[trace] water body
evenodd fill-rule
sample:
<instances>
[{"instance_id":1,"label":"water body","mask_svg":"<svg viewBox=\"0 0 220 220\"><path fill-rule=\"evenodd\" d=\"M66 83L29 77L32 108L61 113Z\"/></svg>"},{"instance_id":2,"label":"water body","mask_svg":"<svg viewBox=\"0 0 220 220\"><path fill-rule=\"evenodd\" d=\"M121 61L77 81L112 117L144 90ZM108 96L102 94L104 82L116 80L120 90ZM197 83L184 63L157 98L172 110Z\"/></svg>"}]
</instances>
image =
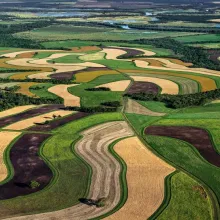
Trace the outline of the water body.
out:
<instances>
[{"instance_id":1,"label":"water body","mask_svg":"<svg viewBox=\"0 0 220 220\"><path fill-rule=\"evenodd\" d=\"M145 15L147 16L151 16L154 15L150 12L145 12Z\"/></svg>"},{"instance_id":2,"label":"water body","mask_svg":"<svg viewBox=\"0 0 220 220\"><path fill-rule=\"evenodd\" d=\"M130 30L131 28L127 25L121 25L121 29L122 28L126 30Z\"/></svg>"}]
</instances>

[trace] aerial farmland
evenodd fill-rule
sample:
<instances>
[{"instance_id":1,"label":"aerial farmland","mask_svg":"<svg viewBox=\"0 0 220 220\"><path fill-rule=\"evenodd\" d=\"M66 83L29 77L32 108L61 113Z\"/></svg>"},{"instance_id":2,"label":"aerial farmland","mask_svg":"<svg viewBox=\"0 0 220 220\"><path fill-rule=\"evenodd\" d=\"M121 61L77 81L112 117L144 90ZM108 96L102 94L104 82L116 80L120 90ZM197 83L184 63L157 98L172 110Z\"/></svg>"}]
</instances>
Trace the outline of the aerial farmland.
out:
<instances>
[{"instance_id":1,"label":"aerial farmland","mask_svg":"<svg viewBox=\"0 0 220 220\"><path fill-rule=\"evenodd\" d=\"M96 0L22 0L14 1L0 2L0 219L25 220L97 220L101 219L112 220L220 220L220 35L220 3L202 0L197 2L169 0L136 1Z\"/></svg>"}]
</instances>

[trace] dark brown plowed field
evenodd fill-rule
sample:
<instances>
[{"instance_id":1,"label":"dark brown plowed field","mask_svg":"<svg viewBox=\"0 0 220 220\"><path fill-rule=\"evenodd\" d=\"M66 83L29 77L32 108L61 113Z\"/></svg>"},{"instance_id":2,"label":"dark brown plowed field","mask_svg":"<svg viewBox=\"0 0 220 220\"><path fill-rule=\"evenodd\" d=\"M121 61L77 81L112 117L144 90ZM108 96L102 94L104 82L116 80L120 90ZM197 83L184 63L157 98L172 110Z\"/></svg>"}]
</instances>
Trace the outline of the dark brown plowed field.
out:
<instances>
[{"instance_id":1,"label":"dark brown plowed field","mask_svg":"<svg viewBox=\"0 0 220 220\"><path fill-rule=\"evenodd\" d=\"M137 82L133 82L132 86L129 88L127 94L132 94L144 92L142 93L150 93L157 94L159 92L159 88L156 84L149 82L141 82L135 81Z\"/></svg>"},{"instance_id":2,"label":"dark brown plowed field","mask_svg":"<svg viewBox=\"0 0 220 220\"><path fill-rule=\"evenodd\" d=\"M43 124L41 125L39 124L35 126L28 129L30 131L41 131L43 132L50 131L59 127L65 125L65 124L75 120L80 119L89 115L90 115L90 113L78 112L75 114L71 115L64 118L59 119L49 122L49 124Z\"/></svg>"},{"instance_id":3,"label":"dark brown plowed field","mask_svg":"<svg viewBox=\"0 0 220 220\"><path fill-rule=\"evenodd\" d=\"M15 115L10 116L0 119L0 127L3 127L16 122L32 117L49 112L54 111L59 109L64 108L64 105L60 104L54 104L52 105L47 105L37 108L32 109Z\"/></svg>"},{"instance_id":4,"label":"dark brown plowed field","mask_svg":"<svg viewBox=\"0 0 220 220\"><path fill-rule=\"evenodd\" d=\"M124 58L124 59L137 56L140 56L144 54L144 52L134 49L130 48L126 48L112 47L106 47L104 48L114 49L118 49L126 51L127 53L116 58Z\"/></svg>"},{"instance_id":5,"label":"dark brown plowed field","mask_svg":"<svg viewBox=\"0 0 220 220\"><path fill-rule=\"evenodd\" d=\"M25 134L15 143L11 149L10 154L10 158L12 165L14 169L14 175L12 179L8 182L0 186L0 200L8 199L29 194L40 190L47 186L52 178L53 175L52 172L43 159L38 156L39 149L41 145L45 140L51 136L50 134L37 134L31 133L33 134ZM30 187L31 181L36 181L40 184L37 188Z\"/></svg>"},{"instance_id":6,"label":"dark brown plowed field","mask_svg":"<svg viewBox=\"0 0 220 220\"><path fill-rule=\"evenodd\" d=\"M73 75L77 73L73 71L69 71L71 72L56 73L49 76L52 78L58 80L69 80L73 79Z\"/></svg>"},{"instance_id":7,"label":"dark brown plowed field","mask_svg":"<svg viewBox=\"0 0 220 220\"><path fill-rule=\"evenodd\" d=\"M203 129L194 127L180 126L151 126L146 129L145 130L145 134L149 135L153 135L164 136L179 139L187 142L194 146L200 152L201 156L207 160L207 161L216 166L220 167L220 155L216 152L210 139L210 137L207 131Z\"/></svg>"}]
</instances>

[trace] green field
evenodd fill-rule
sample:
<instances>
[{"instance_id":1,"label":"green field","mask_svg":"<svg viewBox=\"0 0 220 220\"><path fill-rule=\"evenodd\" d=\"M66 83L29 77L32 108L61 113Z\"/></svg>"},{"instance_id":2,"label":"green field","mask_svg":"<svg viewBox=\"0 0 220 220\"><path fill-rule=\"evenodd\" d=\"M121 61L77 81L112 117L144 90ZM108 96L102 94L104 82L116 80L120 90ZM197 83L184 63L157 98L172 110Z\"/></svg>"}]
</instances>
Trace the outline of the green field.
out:
<instances>
[{"instance_id":1,"label":"green field","mask_svg":"<svg viewBox=\"0 0 220 220\"><path fill-rule=\"evenodd\" d=\"M214 34L208 34L204 35L190 36L179 37L177 37L174 39L184 43L202 42L219 42L220 40L220 35Z\"/></svg>"}]
</instances>

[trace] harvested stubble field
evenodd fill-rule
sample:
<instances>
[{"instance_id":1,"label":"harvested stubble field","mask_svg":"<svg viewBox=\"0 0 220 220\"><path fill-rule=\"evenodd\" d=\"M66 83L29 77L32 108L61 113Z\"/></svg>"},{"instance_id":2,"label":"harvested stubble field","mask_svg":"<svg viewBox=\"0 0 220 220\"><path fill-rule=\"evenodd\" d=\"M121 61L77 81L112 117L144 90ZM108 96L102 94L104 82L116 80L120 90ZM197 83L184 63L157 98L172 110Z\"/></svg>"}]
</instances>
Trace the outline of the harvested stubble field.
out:
<instances>
[{"instance_id":1,"label":"harvested stubble field","mask_svg":"<svg viewBox=\"0 0 220 220\"><path fill-rule=\"evenodd\" d=\"M102 84L98 86L96 86L96 88L103 87L109 88L112 91L125 91L128 87L131 82L130 80L121 80L123 81L119 81L103 84Z\"/></svg>"},{"instance_id":2,"label":"harvested stubble field","mask_svg":"<svg viewBox=\"0 0 220 220\"><path fill-rule=\"evenodd\" d=\"M127 168L127 172L126 176L128 188L128 198L125 204L120 210L105 219L113 220L116 219L136 219L138 220L147 219L158 209L162 202L164 198L164 186L165 182L164 180L166 176L175 171L175 168L172 167L153 154L150 150L147 149L137 137L132 137L123 140L117 143L114 147L114 151L125 161Z\"/></svg>"}]
</instances>

